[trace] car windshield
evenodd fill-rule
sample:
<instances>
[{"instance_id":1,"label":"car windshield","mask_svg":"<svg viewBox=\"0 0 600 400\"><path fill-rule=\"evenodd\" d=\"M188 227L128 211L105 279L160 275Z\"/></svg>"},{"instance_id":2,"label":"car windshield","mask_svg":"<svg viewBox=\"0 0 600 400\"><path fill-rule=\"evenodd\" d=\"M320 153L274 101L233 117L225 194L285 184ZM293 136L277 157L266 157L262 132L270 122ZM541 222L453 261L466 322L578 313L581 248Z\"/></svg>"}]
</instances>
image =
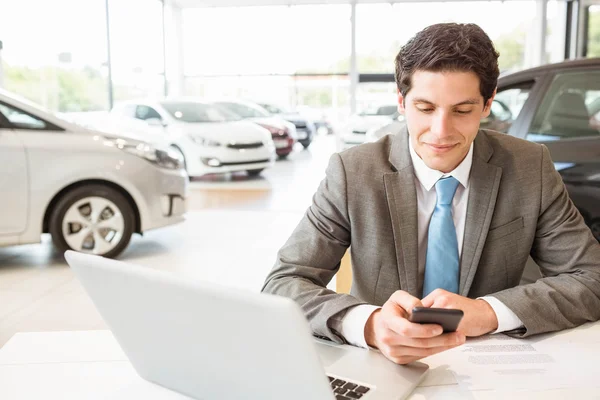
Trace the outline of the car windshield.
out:
<instances>
[{"instance_id":1,"label":"car windshield","mask_svg":"<svg viewBox=\"0 0 600 400\"><path fill-rule=\"evenodd\" d=\"M163 102L161 104L166 111L177 120L189 123L214 123L236 121L241 120L240 116L220 107L210 104L206 104L194 102Z\"/></svg>"},{"instance_id":2,"label":"car windshield","mask_svg":"<svg viewBox=\"0 0 600 400\"><path fill-rule=\"evenodd\" d=\"M246 104L231 102L216 102L215 104L219 106L223 107L236 114L244 118L260 118L272 116L269 112L263 108L257 105L250 104Z\"/></svg>"}]
</instances>

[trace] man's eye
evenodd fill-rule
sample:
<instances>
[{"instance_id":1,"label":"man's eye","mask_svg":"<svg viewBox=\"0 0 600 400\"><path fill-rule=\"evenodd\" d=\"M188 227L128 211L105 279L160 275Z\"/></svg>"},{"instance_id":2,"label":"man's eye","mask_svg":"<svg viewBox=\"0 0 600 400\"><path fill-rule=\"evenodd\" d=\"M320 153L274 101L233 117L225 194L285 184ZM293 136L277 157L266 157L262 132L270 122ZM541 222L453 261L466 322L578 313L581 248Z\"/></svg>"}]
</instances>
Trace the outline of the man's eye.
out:
<instances>
[{"instance_id":1,"label":"man's eye","mask_svg":"<svg viewBox=\"0 0 600 400\"><path fill-rule=\"evenodd\" d=\"M470 114L471 112L471 110L465 111L461 110L457 110L455 111L459 114L465 115L466 114Z\"/></svg>"},{"instance_id":2,"label":"man's eye","mask_svg":"<svg viewBox=\"0 0 600 400\"><path fill-rule=\"evenodd\" d=\"M433 109L431 108L424 108L426 109L420 108L416 108L421 112L425 113L429 113L433 112Z\"/></svg>"}]
</instances>

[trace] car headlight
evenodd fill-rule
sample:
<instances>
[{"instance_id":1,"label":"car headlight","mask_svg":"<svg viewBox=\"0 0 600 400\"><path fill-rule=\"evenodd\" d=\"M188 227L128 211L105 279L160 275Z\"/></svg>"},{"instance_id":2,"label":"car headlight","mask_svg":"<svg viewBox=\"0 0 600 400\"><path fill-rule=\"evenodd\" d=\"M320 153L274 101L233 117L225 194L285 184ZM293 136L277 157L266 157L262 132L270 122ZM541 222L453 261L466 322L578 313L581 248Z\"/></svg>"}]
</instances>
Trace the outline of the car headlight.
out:
<instances>
[{"instance_id":1,"label":"car headlight","mask_svg":"<svg viewBox=\"0 0 600 400\"><path fill-rule=\"evenodd\" d=\"M197 144L204 146L211 147L217 147L221 146L221 143L217 141L198 136L191 136L192 140Z\"/></svg>"},{"instance_id":2,"label":"car headlight","mask_svg":"<svg viewBox=\"0 0 600 400\"><path fill-rule=\"evenodd\" d=\"M124 151L142 158L159 167L173 170L182 169L184 165L181 154L171 149L165 148L157 148L147 143L141 143L136 144L123 144L116 146Z\"/></svg>"}]
</instances>

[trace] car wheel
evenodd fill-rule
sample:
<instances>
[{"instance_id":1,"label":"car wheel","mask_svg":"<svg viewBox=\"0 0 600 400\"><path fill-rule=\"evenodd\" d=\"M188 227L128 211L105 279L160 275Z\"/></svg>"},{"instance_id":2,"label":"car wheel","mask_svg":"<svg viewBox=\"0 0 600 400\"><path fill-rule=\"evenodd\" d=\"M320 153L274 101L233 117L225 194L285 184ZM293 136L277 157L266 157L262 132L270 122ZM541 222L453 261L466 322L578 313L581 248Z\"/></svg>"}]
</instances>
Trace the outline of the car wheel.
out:
<instances>
[{"instance_id":1,"label":"car wheel","mask_svg":"<svg viewBox=\"0 0 600 400\"><path fill-rule=\"evenodd\" d=\"M312 142L304 142L302 143L301 143L304 149L308 148Z\"/></svg>"},{"instance_id":2,"label":"car wheel","mask_svg":"<svg viewBox=\"0 0 600 400\"><path fill-rule=\"evenodd\" d=\"M288 158L286 157L288 157L290 153L284 153L286 154L282 154L278 155L278 159L280 160L284 160Z\"/></svg>"},{"instance_id":3,"label":"car wheel","mask_svg":"<svg viewBox=\"0 0 600 400\"><path fill-rule=\"evenodd\" d=\"M263 168L264 169L259 169L247 170L247 172L248 176L253 177L255 177L261 174L261 172L265 169Z\"/></svg>"},{"instance_id":4,"label":"car wheel","mask_svg":"<svg viewBox=\"0 0 600 400\"><path fill-rule=\"evenodd\" d=\"M59 199L51 213L49 221L49 230L54 244L62 252L70 249L75 251L113 258L120 254L127 246L133 233L135 224L134 212L131 205L123 195L113 188L99 184L82 186L68 192Z\"/></svg>"}]
</instances>

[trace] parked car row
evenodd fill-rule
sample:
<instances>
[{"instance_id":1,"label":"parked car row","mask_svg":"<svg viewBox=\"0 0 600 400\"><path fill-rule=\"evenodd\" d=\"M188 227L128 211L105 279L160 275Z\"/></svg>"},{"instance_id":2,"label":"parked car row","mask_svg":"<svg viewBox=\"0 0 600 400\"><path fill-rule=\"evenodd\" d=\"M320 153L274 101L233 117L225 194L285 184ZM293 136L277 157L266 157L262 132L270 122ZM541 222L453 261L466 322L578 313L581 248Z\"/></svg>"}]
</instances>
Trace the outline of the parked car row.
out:
<instances>
[{"instance_id":1,"label":"parked car row","mask_svg":"<svg viewBox=\"0 0 600 400\"><path fill-rule=\"evenodd\" d=\"M53 114L28 101L8 92L0 90L0 143L2 207L0 211L0 246L40 242L42 233L49 233L60 252L69 249L109 257L116 257L127 247L132 235L183 221L185 212L189 177L215 173L246 171L251 177L274 165L277 156L286 158L298 140L305 148L311 144L315 131L310 123L292 115L281 118L250 102L231 100L209 102L187 99L171 99L159 101L130 101L119 104L108 113Z\"/></svg>"},{"instance_id":2,"label":"parked car row","mask_svg":"<svg viewBox=\"0 0 600 400\"><path fill-rule=\"evenodd\" d=\"M210 173L221 173L245 170L251 175L256 175L274 164L276 154L274 142L269 131L255 123L244 120L238 115L230 112L226 109L213 104L187 100L166 100L162 101L143 101L125 102L113 108L111 117L117 116L119 121L129 118L147 123L141 130L147 132L148 140L170 148L179 153L185 168L189 176L200 176Z\"/></svg>"},{"instance_id":3,"label":"parked car row","mask_svg":"<svg viewBox=\"0 0 600 400\"><path fill-rule=\"evenodd\" d=\"M286 158L293 150L295 142L300 142L305 149L311 144L315 133L314 125L306 120L293 115L275 115L256 103L240 100L227 99L208 102L189 98L180 98L157 101L145 100L123 102L115 106L110 113L110 118L102 123L125 123L125 119L141 121L146 124L139 129L146 131L150 141L169 147L180 153L189 176L194 177L215 173L246 171L250 175L257 175L274 164L276 158Z\"/></svg>"}]
</instances>

